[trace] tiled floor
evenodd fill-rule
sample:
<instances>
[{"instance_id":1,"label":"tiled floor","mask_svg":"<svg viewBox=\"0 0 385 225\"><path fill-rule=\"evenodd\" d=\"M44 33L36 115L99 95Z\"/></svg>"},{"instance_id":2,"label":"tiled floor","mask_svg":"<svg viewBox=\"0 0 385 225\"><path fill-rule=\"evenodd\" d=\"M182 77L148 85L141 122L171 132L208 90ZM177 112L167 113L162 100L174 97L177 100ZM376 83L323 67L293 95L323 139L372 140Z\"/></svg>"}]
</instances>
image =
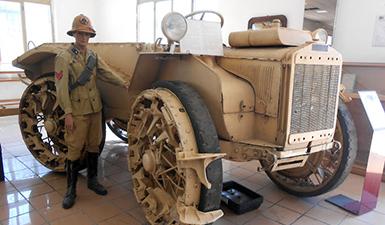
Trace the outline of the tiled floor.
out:
<instances>
[{"instance_id":1,"label":"tiled floor","mask_svg":"<svg viewBox=\"0 0 385 225\"><path fill-rule=\"evenodd\" d=\"M65 190L65 175L53 173L38 163L32 156L23 143L18 128L17 117L2 117L0 121L0 140L3 150L3 158L6 181L0 183L0 224L63 224L86 225L90 224L111 225L130 224L128 225L146 224L143 214L133 195L131 177L127 169L126 154L127 145L119 141L112 133L108 131L106 146L100 160L99 178L109 191L108 196L99 196L87 189L85 177L81 176L78 187L78 197L75 206L69 210L62 209L61 203ZM338 189L321 196L309 198L298 198L287 194L276 187L263 172L256 172L257 162L239 163L224 161L224 179L237 181L264 196L264 202L259 209L238 216L223 206L225 216L215 223L215 225L238 225L245 224L249 225L282 224L305 225L363 225L367 224L376 225L385 224L385 191L384 184L382 184L380 201L376 210L361 216L353 216L323 200L329 196L341 193L357 199L360 195L363 182L363 177L351 174L347 179Z\"/></svg>"}]
</instances>

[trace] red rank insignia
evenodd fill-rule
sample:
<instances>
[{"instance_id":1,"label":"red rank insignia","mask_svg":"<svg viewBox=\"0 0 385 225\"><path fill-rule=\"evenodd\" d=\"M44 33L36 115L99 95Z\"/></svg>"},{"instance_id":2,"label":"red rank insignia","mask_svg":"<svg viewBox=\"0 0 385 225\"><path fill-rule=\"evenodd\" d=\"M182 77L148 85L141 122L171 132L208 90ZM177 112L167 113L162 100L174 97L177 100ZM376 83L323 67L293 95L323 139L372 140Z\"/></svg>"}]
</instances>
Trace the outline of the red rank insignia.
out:
<instances>
[{"instance_id":1,"label":"red rank insignia","mask_svg":"<svg viewBox=\"0 0 385 225\"><path fill-rule=\"evenodd\" d=\"M63 71L59 71L61 72L55 72L55 76L57 80L61 80L61 79L63 76Z\"/></svg>"}]
</instances>

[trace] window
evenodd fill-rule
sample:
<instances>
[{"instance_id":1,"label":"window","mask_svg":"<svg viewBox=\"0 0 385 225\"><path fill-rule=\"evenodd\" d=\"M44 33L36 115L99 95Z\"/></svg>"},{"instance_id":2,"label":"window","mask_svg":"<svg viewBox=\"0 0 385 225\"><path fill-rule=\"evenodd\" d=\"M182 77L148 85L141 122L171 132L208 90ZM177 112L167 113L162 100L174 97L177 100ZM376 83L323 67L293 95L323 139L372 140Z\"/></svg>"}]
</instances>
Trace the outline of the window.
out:
<instances>
[{"instance_id":1,"label":"window","mask_svg":"<svg viewBox=\"0 0 385 225\"><path fill-rule=\"evenodd\" d=\"M181 13L182 15L186 15L192 12L194 1L198 0L138 0L137 10L138 14L137 21L137 41L142 42L154 42L157 38L162 37L164 42L166 40L161 30L161 22L164 16L168 13L173 11Z\"/></svg>"},{"instance_id":2,"label":"window","mask_svg":"<svg viewBox=\"0 0 385 225\"><path fill-rule=\"evenodd\" d=\"M23 39L22 25L21 18L21 10L20 3L14 2L10 2L0 1L0 62L2 64L10 64L14 58L18 55L22 54L24 50Z\"/></svg>"},{"instance_id":3,"label":"window","mask_svg":"<svg viewBox=\"0 0 385 225\"><path fill-rule=\"evenodd\" d=\"M6 70L11 69L12 60L27 50L43 43L53 41L53 31L51 18L51 8L49 0L16 0L8 1L0 0L0 70L6 68Z\"/></svg>"}]
</instances>

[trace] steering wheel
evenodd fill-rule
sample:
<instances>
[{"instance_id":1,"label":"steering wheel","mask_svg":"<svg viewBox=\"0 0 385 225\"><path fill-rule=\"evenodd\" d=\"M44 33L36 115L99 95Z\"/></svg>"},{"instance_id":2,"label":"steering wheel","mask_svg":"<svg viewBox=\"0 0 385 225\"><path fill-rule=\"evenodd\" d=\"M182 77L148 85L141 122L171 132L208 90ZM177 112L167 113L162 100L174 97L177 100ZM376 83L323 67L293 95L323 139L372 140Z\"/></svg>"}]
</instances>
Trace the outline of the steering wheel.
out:
<instances>
[{"instance_id":1,"label":"steering wheel","mask_svg":"<svg viewBox=\"0 0 385 225\"><path fill-rule=\"evenodd\" d=\"M204 20L203 19L206 13L214 14L215 15L219 17L220 19L221 27L223 27L224 21L224 20L223 16L219 13L214 11L208 10L204 10L200 11L196 11L186 15L185 18L187 19L191 17L192 19L193 17L193 16L197 15L202 14L200 18L200 20Z\"/></svg>"}]
</instances>

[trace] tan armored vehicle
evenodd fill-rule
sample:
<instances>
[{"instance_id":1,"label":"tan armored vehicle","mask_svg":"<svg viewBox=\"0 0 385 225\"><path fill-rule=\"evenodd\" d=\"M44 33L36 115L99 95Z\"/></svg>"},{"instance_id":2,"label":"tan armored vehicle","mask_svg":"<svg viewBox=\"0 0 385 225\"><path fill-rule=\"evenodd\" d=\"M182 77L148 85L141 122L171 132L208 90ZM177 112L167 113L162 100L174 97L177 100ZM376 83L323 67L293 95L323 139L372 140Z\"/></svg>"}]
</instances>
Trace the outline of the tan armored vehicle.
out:
<instances>
[{"instance_id":1,"label":"tan armored vehicle","mask_svg":"<svg viewBox=\"0 0 385 225\"><path fill-rule=\"evenodd\" d=\"M117 134L124 138L124 131L127 126L128 142L128 162L132 175L135 196L145 212L147 220L152 224L205 224L214 222L224 214L219 208L222 183L222 157L235 161L259 160L267 174L279 187L292 194L300 196L312 196L322 194L338 186L349 173L356 154L356 137L353 123L345 106L339 99L342 58L337 51L318 40L316 36L322 34L295 30L280 27L278 22L268 24L262 29L230 33L229 39L230 47L221 47L223 56L185 53L176 42L185 34L192 20L175 13L165 18L163 30L170 45L134 43L96 43L90 45L110 66L114 71L130 83L128 91L100 81L99 85L104 103L104 117ZM25 91L20 104L19 122L23 138L29 150L44 166L56 171L63 171L66 152L63 112L56 100L54 80L54 57L63 48L67 48L68 44L44 44L15 59L14 65L24 69L27 76L33 81Z\"/></svg>"}]
</instances>

